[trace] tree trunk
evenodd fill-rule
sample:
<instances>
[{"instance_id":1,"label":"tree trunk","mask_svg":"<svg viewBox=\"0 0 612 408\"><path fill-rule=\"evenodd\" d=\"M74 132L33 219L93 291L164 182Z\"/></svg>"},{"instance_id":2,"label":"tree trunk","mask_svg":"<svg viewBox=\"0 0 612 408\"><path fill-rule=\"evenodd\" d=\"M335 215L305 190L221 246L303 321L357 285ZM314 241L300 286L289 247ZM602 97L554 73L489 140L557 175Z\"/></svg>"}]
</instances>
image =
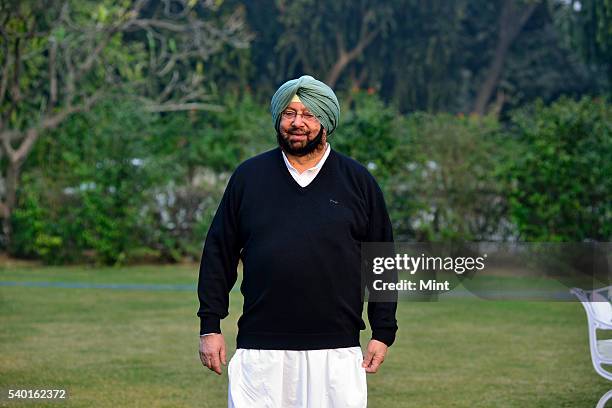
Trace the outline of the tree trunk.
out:
<instances>
[{"instance_id":1,"label":"tree trunk","mask_svg":"<svg viewBox=\"0 0 612 408\"><path fill-rule=\"evenodd\" d=\"M487 105L493 93L497 87L503 68L506 57L510 44L506 41L500 41L497 46L492 64L485 80L478 92L472 113L482 116L486 113Z\"/></svg>"},{"instance_id":2,"label":"tree trunk","mask_svg":"<svg viewBox=\"0 0 612 408\"><path fill-rule=\"evenodd\" d=\"M11 241L12 235L12 229L11 220L12 212L16 205L16 192L18 186L21 162L16 162L9 160L7 164L7 168L5 182L5 199L2 206L3 218L2 224L4 239L4 244L8 247Z\"/></svg>"},{"instance_id":3,"label":"tree trunk","mask_svg":"<svg viewBox=\"0 0 612 408\"><path fill-rule=\"evenodd\" d=\"M371 11L366 11L363 16L359 39L353 48L347 51L344 39L339 31L336 34L336 44L338 55L335 63L330 69L325 78L325 83L332 88L334 88L341 74L349 64L362 55L364 51L373 41L381 30L379 27L371 31L368 28L368 20L372 13Z\"/></svg>"},{"instance_id":4,"label":"tree trunk","mask_svg":"<svg viewBox=\"0 0 612 408\"><path fill-rule=\"evenodd\" d=\"M334 88L342 72L350 61L345 55L341 55L337 60L330 70L326 78L325 83L332 88Z\"/></svg>"},{"instance_id":5,"label":"tree trunk","mask_svg":"<svg viewBox=\"0 0 612 408\"><path fill-rule=\"evenodd\" d=\"M472 113L481 116L485 114L488 103L497 87L502 74L508 52L512 44L540 2L535 2L528 4L523 10L519 10L515 0L505 0L501 13L499 21L499 28L498 41L491 66L488 71L486 78L479 90L473 108Z\"/></svg>"}]
</instances>

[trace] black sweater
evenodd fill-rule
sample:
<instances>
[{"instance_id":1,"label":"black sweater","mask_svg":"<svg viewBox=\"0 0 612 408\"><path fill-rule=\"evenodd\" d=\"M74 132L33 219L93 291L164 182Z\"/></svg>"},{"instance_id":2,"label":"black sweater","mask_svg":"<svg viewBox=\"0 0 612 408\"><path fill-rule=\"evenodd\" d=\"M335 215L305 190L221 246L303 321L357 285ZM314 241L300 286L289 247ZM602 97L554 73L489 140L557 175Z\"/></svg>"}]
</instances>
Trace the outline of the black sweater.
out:
<instances>
[{"instance_id":1,"label":"black sweater","mask_svg":"<svg viewBox=\"0 0 612 408\"><path fill-rule=\"evenodd\" d=\"M366 328L361 316L363 307L360 262L360 242L389 242L393 240L392 229L381 190L374 179L364 167L355 161L332 150L319 173L307 187L300 187L288 172L279 147L245 161L237 168L230 180L206 238L199 274L198 293L200 304L198 315L201 319L200 334L220 332L220 320L228 315L229 293L237 278L237 265L240 258L243 263L243 279L240 289L244 297L243 313L238 323L237 348L303 350L359 346L359 331ZM370 303L368 307L368 317L372 330L372 338L389 345L393 343L397 327L395 316L396 303Z\"/></svg>"}]
</instances>

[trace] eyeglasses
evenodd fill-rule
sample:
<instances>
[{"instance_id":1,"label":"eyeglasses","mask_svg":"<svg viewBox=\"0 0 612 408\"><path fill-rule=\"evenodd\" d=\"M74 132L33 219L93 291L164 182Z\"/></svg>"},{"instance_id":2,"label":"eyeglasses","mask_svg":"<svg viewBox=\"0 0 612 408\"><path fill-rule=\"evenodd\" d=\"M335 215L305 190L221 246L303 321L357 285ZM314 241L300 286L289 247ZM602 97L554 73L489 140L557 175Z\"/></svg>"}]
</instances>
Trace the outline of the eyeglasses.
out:
<instances>
[{"instance_id":1,"label":"eyeglasses","mask_svg":"<svg viewBox=\"0 0 612 408\"><path fill-rule=\"evenodd\" d=\"M318 120L316 116L309 112L303 112L299 114L296 111L292 110L287 110L282 112L282 116L284 119L293 120L299 115L301 115L304 121L313 122Z\"/></svg>"}]
</instances>

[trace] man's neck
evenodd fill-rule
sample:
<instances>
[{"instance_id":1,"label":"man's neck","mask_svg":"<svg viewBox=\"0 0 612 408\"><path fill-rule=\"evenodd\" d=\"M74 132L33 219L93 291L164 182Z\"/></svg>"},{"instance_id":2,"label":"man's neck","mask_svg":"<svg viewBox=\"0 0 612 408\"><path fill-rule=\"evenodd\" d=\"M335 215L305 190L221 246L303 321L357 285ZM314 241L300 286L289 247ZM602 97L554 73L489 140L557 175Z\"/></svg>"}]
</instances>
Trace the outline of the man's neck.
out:
<instances>
[{"instance_id":1,"label":"man's neck","mask_svg":"<svg viewBox=\"0 0 612 408\"><path fill-rule=\"evenodd\" d=\"M315 150L311 153L304 156L297 156L284 152L289 162L300 174L309 169L317 165L324 155L329 144L325 143L320 146Z\"/></svg>"}]
</instances>

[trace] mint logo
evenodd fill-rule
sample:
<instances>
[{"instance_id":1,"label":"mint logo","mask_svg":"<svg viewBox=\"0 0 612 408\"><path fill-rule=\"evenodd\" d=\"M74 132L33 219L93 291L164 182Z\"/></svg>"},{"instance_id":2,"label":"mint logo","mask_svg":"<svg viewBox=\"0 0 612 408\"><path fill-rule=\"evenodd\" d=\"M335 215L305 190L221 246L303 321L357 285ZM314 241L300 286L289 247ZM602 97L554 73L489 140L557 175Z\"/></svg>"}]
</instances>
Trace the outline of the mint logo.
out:
<instances>
[{"instance_id":1,"label":"mint logo","mask_svg":"<svg viewBox=\"0 0 612 408\"><path fill-rule=\"evenodd\" d=\"M329 202L335 205L337 205L340 203L337 201L332 199L328 200L331 201Z\"/></svg>"}]
</instances>

